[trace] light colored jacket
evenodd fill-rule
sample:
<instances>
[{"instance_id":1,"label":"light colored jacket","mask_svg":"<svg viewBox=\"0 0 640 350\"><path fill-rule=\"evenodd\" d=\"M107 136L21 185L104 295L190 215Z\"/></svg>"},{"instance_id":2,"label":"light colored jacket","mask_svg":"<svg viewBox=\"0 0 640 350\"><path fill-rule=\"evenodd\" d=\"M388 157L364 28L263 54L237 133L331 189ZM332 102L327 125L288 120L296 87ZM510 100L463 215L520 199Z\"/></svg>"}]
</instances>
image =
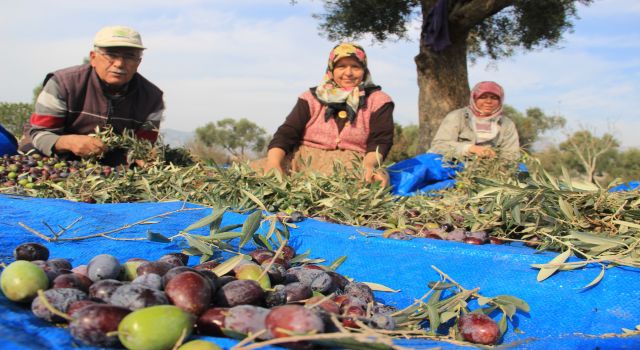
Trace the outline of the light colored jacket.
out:
<instances>
[{"instance_id":1,"label":"light colored jacket","mask_svg":"<svg viewBox=\"0 0 640 350\"><path fill-rule=\"evenodd\" d=\"M501 116L498 122L500 129L496 137L493 139L483 143L477 143L477 139L471 123L471 111L466 107L450 112L443 120L432 142L429 152L459 158L463 158L469 155L469 149L472 145L489 146L493 148L500 158L511 160L517 160L520 155L519 137L514 122L505 116Z\"/></svg>"}]
</instances>

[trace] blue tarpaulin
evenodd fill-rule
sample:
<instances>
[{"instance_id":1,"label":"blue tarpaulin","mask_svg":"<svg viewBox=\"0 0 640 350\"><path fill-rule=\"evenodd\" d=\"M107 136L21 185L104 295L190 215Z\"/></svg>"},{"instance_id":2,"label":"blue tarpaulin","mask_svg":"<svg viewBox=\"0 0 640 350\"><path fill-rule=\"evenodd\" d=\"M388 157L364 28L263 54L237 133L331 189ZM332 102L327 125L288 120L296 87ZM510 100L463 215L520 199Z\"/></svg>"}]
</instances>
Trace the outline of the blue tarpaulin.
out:
<instances>
[{"instance_id":1,"label":"blue tarpaulin","mask_svg":"<svg viewBox=\"0 0 640 350\"><path fill-rule=\"evenodd\" d=\"M463 169L463 164L460 163L456 164L448 162L444 162L441 155L430 153L426 153L415 157L400 161L392 165L388 169L393 194L404 196L440 190L455 186L455 176L457 172Z\"/></svg>"},{"instance_id":2,"label":"blue tarpaulin","mask_svg":"<svg viewBox=\"0 0 640 350\"><path fill-rule=\"evenodd\" d=\"M630 191L639 189L640 185L640 182L636 181L632 181L630 182L621 184L614 187L609 190L610 192L625 191Z\"/></svg>"},{"instance_id":3,"label":"blue tarpaulin","mask_svg":"<svg viewBox=\"0 0 640 350\"><path fill-rule=\"evenodd\" d=\"M640 323L640 269L620 267L608 269L600 283L589 289L582 289L601 273L601 266L559 273L542 282L536 282L537 271L529 265L549 262L557 254L549 252L538 253L527 247L516 245L486 245L478 246L446 241L418 238L407 241L381 238L380 231L366 228L346 226L306 219L291 231L291 244L300 252L311 251L311 257L324 258L329 263L344 255L349 256L337 271L358 281L379 283L400 291L396 293L375 292L378 301L398 307L406 307L429 290L427 282L439 280L439 274L430 266L435 266L466 288L478 287L484 296L512 295L525 300L531 307L530 313L519 313L513 318L517 329L510 324L502 342L519 349L640 349L640 336L623 338L602 336L609 333L621 334L622 328L633 329ZM184 204L179 202L110 204L86 204L63 200L0 196L0 257L2 262L10 264L14 247L24 242L42 242L51 250L51 257L69 258L74 266L85 264L95 255L105 253L113 254L122 262L134 257L157 259L165 253L180 251L179 242L163 243L144 241L116 241L102 237L75 241L47 243L25 229L19 223L50 236L49 227L58 230L78 221L60 238L72 238L114 230L153 216L178 210ZM33 316L28 307L10 302L0 293L0 349L73 349L94 349L76 344L66 329L54 326ZM170 237L199 219L211 213L211 209L199 210L199 206L187 204L196 210L173 213L163 218L152 218L152 224L131 226L110 236L118 238L146 237L147 229ZM422 340L401 340L397 344L411 348L426 349L437 347L444 349L461 349L467 347L441 342ZM246 215L226 213L222 225L244 222ZM237 342L227 339L204 337L227 349ZM209 231L204 227L193 233L206 235ZM191 257L190 264L197 264L197 258ZM267 223L260 230L268 231Z\"/></svg>"},{"instance_id":4,"label":"blue tarpaulin","mask_svg":"<svg viewBox=\"0 0 640 350\"><path fill-rule=\"evenodd\" d=\"M441 155L430 153L418 155L418 156L400 161L387 168L390 176L390 184L392 188L392 193L401 196L407 196L423 194L427 194L432 191L444 190L455 186L456 182L455 178L457 173L464 169L464 163L460 162L456 163L444 161ZM637 190L640 186L640 182L636 181L632 181L614 187L609 190L611 192ZM518 171L522 173L527 173L528 169L524 163L518 163Z\"/></svg>"},{"instance_id":5,"label":"blue tarpaulin","mask_svg":"<svg viewBox=\"0 0 640 350\"><path fill-rule=\"evenodd\" d=\"M0 124L0 156L7 155L5 154L12 155L16 154L17 148L17 142L14 136L10 133Z\"/></svg>"}]
</instances>

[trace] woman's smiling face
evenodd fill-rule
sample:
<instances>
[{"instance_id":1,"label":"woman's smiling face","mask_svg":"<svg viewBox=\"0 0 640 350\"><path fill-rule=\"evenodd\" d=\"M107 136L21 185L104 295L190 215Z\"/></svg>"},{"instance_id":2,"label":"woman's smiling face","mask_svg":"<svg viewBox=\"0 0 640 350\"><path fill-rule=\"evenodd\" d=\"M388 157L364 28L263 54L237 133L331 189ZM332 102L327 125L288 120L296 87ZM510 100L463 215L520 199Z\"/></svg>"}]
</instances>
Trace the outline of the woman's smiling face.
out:
<instances>
[{"instance_id":1,"label":"woman's smiling face","mask_svg":"<svg viewBox=\"0 0 640 350\"><path fill-rule=\"evenodd\" d=\"M349 89L358 86L363 80L365 72L363 67L361 63L355 58L351 57L344 57L337 61L334 66L333 73L333 79L340 87Z\"/></svg>"}]
</instances>

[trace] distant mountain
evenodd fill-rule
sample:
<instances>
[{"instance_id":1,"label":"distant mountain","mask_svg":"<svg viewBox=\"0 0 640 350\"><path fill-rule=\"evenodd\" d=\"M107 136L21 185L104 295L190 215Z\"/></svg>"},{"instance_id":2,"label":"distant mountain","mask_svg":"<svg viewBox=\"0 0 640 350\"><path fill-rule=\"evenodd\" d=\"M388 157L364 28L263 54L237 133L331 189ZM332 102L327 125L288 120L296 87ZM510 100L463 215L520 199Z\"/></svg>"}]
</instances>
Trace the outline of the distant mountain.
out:
<instances>
[{"instance_id":1,"label":"distant mountain","mask_svg":"<svg viewBox=\"0 0 640 350\"><path fill-rule=\"evenodd\" d=\"M195 132L193 131L189 132L181 131L173 129L167 129L163 128L160 133L161 133L164 145L165 143L173 147L179 147L184 146L186 142L191 140L195 138Z\"/></svg>"}]
</instances>

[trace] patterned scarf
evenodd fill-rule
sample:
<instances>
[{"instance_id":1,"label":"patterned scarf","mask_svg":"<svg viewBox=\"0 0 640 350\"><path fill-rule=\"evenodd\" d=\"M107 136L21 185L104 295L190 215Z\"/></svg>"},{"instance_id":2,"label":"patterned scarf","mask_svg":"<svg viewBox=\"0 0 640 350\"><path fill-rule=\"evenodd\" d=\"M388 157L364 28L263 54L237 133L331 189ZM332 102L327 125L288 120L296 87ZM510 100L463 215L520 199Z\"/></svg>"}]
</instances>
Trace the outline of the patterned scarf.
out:
<instances>
[{"instance_id":1,"label":"patterned scarf","mask_svg":"<svg viewBox=\"0 0 640 350\"><path fill-rule=\"evenodd\" d=\"M502 87L498 84L494 82L490 81L484 81L479 83L474 86L471 92L469 108L476 117L485 118L491 118L496 117L501 115L503 110L504 95L504 91ZM484 93L489 92L499 97L500 103L498 107L491 114L487 115L483 114L479 109L476 104L476 99Z\"/></svg>"},{"instance_id":2,"label":"patterned scarf","mask_svg":"<svg viewBox=\"0 0 640 350\"><path fill-rule=\"evenodd\" d=\"M476 135L476 143L481 144L492 140L498 135L500 128L499 120L500 121L503 109L504 93L503 88L497 83L489 81L484 81L475 85L471 92L469 108L471 110L473 117L471 120L472 127ZM499 97L500 103L498 107L488 115L481 113L476 103L476 99L483 94L489 92Z\"/></svg>"},{"instance_id":3,"label":"patterned scarf","mask_svg":"<svg viewBox=\"0 0 640 350\"><path fill-rule=\"evenodd\" d=\"M317 87L311 88L311 91L314 95L322 104L327 106L325 117L326 122L333 116L341 118L348 118L349 122L354 123L358 109L364 106L366 94L381 88L374 84L367 66L367 59L364 49L359 45L352 43L343 43L334 47L329 55L328 64L325 74L322 81ZM361 64L364 70L363 80L358 86L351 88L342 88L334 81L333 72L336 63L341 59L347 57L352 57L358 60Z\"/></svg>"}]
</instances>

